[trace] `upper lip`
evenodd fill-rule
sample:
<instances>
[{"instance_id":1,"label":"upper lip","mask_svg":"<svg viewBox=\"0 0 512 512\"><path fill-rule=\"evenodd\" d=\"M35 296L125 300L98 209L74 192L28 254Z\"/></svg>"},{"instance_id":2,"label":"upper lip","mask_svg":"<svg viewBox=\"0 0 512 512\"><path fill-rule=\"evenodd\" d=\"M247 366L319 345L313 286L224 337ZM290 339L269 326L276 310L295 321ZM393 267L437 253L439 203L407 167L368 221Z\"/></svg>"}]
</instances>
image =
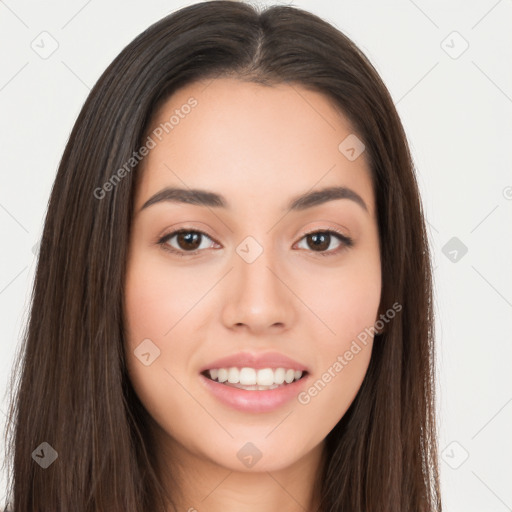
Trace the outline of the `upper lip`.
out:
<instances>
[{"instance_id":1,"label":"upper lip","mask_svg":"<svg viewBox=\"0 0 512 512\"><path fill-rule=\"evenodd\" d=\"M247 352L241 352L215 360L202 367L200 373L210 369L237 367L239 368L248 367L256 369L270 368L274 369L279 368L292 369L307 372L308 370L306 366L280 353L276 352L253 353Z\"/></svg>"}]
</instances>

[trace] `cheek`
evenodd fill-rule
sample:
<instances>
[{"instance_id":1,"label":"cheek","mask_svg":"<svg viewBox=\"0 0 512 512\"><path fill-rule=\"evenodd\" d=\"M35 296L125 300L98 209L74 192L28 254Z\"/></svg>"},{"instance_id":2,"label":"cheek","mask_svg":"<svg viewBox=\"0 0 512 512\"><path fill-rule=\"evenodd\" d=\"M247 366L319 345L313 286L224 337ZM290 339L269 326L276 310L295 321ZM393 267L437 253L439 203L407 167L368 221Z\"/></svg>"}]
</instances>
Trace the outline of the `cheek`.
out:
<instances>
[{"instance_id":1,"label":"cheek","mask_svg":"<svg viewBox=\"0 0 512 512\"><path fill-rule=\"evenodd\" d=\"M381 282L380 259L372 255L368 257L355 258L333 271L321 273L316 269L314 281L303 281L303 296L307 298L307 303L311 310L315 312L324 325L319 324L318 333L322 333L322 343L328 353L331 346L341 350L347 342L375 324L381 295Z\"/></svg>"},{"instance_id":2,"label":"cheek","mask_svg":"<svg viewBox=\"0 0 512 512\"><path fill-rule=\"evenodd\" d=\"M174 422L169 422L169 411L195 407L190 396L179 383L186 382L190 355L195 350L194 339L187 343L176 342L185 339L181 328L188 325L184 317L197 299L197 292L193 283L177 270L171 271L169 267L165 268L155 259L141 251L132 257L127 267L125 294L125 348L127 369L132 386L144 406L156 423L175 435ZM143 353L149 353L149 364L144 364Z\"/></svg>"},{"instance_id":3,"label":"cheek","mask_svg":"<svg viewBox=\"0 0 512 512\"><path fill-rule=\"evenodd\" d=\"M165 259L157 253L151 254L139 251L128 264L125 289L126 323L130 339L153 336L159 339L163 339L197 302L199 297L204 293L204 281L198 273L186 272L178 266L173 267L165 263Z\"/></svg>"},{"instance_id":4,"label":"cheek","mask_svg":"<svg viewBox=\"0 0 512 512\"><path fill-rule=\"evenodd\" d=\"M364 344L357 340L339 344L339 350L333 350L325 360L325 365L311 380L308 387L298 395L297 400L302 411L301 416L311 423L320 422L327 427L325 435L333 428L344 415L354 400L360 388L366 374L370 359L373 341L369 340Z\"/></svg>"},{"instance_id":5,"label":"cheek","mask_svg":"<svg viewBox=\"0 0 512 512\"><path fill-rule=\"evenodd\" d=\"M331 330L323 329L316 336L315 348L316 346L315 371L308 386L298 397L298 402L304 410L306 421L316 422L321 418L322 423L332 428L343 416L353 401L359 390L367 371L372 352L374 327L380 299L380 288L376 288L372 285L363 290L359 281L359 286L347 287L344 294L338 290L331 294L331 301L325 298L319 299L328 302L323 310L325 322Z\"/></svg>"},{"instance_id":6,"label":"cheek","mask_svg":"<svg viewBox=\"0 0 512 512\"><path fill-rule=\"evenodd\" d=\"M149 401L158 400L158 390L168 389L171 376L166 370L174 375L177 364L186 358L185 349L191 345L175 343L171 352L168 348L179 328L174 328L189 308L186 294L187 288L181 281L179 273L163 269L158 261L140 251L131 258L127 267L125 294L125 347L128 369L134 386L140 394L147 396ZM149 354L146 358L147 365L143 364L145 352Z\"/></svg>"},{"instance_id":7,"label":"cheek","mask_svg":"<svg viewBox=\"0 0 512 512\"><path fill-rule=\"evenodd\" d=\"M315 372L309 387L298 398L298 402L307 412L305 418L321 418L325 423L333 427L346 412L358 392L366 374L371 356L375 323L377 319L381 293L381 283L380 260L376 258L362 259L349 267L341 270L333 277L316 280L317 287L308 287L308 304L323 322L311 334L316 346Z\"/></svg>"}]
</instances>

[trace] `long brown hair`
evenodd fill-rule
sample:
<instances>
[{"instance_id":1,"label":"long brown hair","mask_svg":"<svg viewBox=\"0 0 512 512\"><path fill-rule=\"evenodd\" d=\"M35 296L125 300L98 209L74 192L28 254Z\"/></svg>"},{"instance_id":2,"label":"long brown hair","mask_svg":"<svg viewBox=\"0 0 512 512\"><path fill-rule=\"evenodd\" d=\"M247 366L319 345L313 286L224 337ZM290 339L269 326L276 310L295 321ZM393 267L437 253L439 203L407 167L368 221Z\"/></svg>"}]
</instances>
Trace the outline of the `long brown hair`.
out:
<instances>
[{"instance_id":1,"label":"long brown hair","mask_svg":"<svg viewBox=\"0 0 512 512\"><path fill-rule=\"evenodd\" d=\"M111 190L104 186L141 146L151 118L168 95L194 80L228 76L272 86L281 83L296 84L324 94L347 116L366 148L376 200L382 268L381 312L397 302L404 308L376 339L366 377L351 407L326 438L327 455L322 471L322 512L440 512L435 412L434 345L431 262L421 202L407 140L390 95L373 66L349 38L320 18L297 8L276 5L261 11L243 2L217 1L194 4L167 16L144 31L117 56L97 82L81 110L63 154L48 205L32 294L30 316L11 379L13 393L6 432L9 468L9 499L15 512L164 511L165 493L158 476L147 428L147 413L132 389L125 367L123 306L125 270L137 166L127 170ZM35 462L37 454L53 455L58 458L45 469Z\"/></svg>"}]
</instances>

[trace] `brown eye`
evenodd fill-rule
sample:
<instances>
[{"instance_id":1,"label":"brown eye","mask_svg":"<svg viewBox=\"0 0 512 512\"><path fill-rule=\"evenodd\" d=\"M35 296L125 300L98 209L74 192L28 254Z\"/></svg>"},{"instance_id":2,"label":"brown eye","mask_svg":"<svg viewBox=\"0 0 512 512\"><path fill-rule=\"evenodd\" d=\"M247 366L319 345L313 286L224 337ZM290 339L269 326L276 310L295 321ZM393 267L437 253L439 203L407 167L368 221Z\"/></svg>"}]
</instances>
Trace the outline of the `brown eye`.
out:
<instances>
[{"instance_id":1,"label":"brown eye","mask_svg":"<svg viewBox=\"0 0 512 512\"><path fill-rule=\"evenodd\" d=\"M199 251L197 250L210 248L214 242L210 237L201 231L193 230L181 229L168 234L163 237L157 242L165 249L179 255L187 255L194 254ZM202 243L209 240L211 243Z\"/></svg>"},{"instance_id":2,"label":"brown eye","mask_svg":"<svg viewBox=\"0 0 512 512\"><path fill-rule=\"evenodd\" d=\"M304 234L299 244L304 240L306 243L306 247L298 247L318 253L323 256L339 254L338 253L342 250L353 246L353 241L351 238L332 230L327 230L323 231L318 231ZM331 246L333 241L338 243L332 247Z\"/></svg>"},{"instance_id":3,"label":"brown eye","mask_svg":"<svg viewBox=\"0 0 512 512\"><path fill-rule=\"evenodd\" d=\"M316 251L323 251L328 249L330 244L331 238L329 234L323 232L320 232L307 235L306 238L308 242L309 247Z\"/></svg>"},{"instance_id":4,"label":"brown eye","mask_svg":"<svg viewBox=\"0 0 512 512\"><path fill-rule=\"evenodd\" d=\"M201 238L201 234L197 232L182 232L177 235L177 241L179 248L186 250L196 250L200 245Z\"/></svg>"}]
</instances>

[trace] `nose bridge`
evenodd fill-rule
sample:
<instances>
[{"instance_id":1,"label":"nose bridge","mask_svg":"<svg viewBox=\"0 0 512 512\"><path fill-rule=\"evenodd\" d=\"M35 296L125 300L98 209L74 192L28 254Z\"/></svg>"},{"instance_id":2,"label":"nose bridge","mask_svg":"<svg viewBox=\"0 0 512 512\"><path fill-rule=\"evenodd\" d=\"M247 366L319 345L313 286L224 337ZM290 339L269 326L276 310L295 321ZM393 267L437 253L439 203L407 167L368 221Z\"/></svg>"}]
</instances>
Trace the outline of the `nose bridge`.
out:
<instances>
[{"instance_id":1,"label":"nose bridge","mask_svg":"<svg viewBox=\"0 0 512 512\"><path fill-rule=\"evenodd\" d=\"M274 295L275 281L275 276L269 269L277 266L275 251L266 240L265 247L253 237L248 237L237 247L236 252L238 257L235 265L239 271L241 288L246 292L255 293L263 295L267 294ZM268 299L272 299L269 295Z\"/></svg>"},{"instance_id":2,"label":"nose bridge","mask_svg":"<svg viewBox=\"0 0 512 512\"><path fill-rule=\"evenodd\" d=\"M271 237L258 240L252 236L248 236L237 246L233 255L233 268L232 276L233 282L228 295L225 306L225 322L232 325L244 324L253 329L270 327L275 324L284 325L291 323L293 305L291 301L290 292L279 278L284 279L280 275L282 266L275 248L271 246Z\"/></svg>"}]
</instances>

